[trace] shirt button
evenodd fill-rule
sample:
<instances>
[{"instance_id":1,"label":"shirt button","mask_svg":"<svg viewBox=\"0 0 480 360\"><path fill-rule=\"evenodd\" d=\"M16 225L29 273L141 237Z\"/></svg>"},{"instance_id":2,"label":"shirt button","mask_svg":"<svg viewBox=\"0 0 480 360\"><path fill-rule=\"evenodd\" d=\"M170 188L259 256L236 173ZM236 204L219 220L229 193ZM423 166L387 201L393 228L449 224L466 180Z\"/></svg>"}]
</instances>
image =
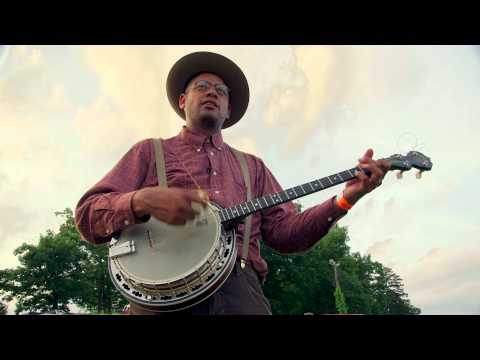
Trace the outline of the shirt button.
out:
<instances>
[{"instance_id":1,"label":"shirt button","mask_svg":"<svg viewBox=\"0 0 480 360\"><path fill-rule=\"evenodd\" d=\"M130 224L128 220L125 220L124 223L125 225L129 225Z\"/></svg>"},{"instance_id":2,"label":"shirt button","mask_svg":"<svg viewBox=\"0 0 480 360\"><path fill-rule=\"evenodd\" d=\"M217 173L216 171L213 171L213 174L214 176L218 174Z\"/></svg>"},{"instance_id":3,"label":"shirt button","mask_svg":"<svg viewBox=\"0 0 480 360\"><path fill-rule=\"evenodd\" d=\"M219 191L215 191L215 195L216 193L217 195L221 192Z\"/></svg>"},{"instance_id":4,"label":"shirt button","mask_svg":"<svg viewBox=\"0 0 480 360\"><path fill-rule=\"evenodd\" d=\"M330 222L332 221L332 218L330 217L329 216L327 220Z\"/></svg>"},{"instance_id":5,"label":"shirt button","mask_svg":"<svg viewBox=\"0 0 480 360\"><path fill-rule=\"evenodd\" d=\"M202 150L199 148L195 151L200 152Z\"/></svg>"},{"instance_id":6,"label":"shirt button","mask_svg":"<svg viewBox=\"0 0 480 360\"><path fill-rule=\"evenodd\" d=\"M211 153L209 154L213 156L215 154L213 152L209 152Z\"/></svg>"}]
</instances>

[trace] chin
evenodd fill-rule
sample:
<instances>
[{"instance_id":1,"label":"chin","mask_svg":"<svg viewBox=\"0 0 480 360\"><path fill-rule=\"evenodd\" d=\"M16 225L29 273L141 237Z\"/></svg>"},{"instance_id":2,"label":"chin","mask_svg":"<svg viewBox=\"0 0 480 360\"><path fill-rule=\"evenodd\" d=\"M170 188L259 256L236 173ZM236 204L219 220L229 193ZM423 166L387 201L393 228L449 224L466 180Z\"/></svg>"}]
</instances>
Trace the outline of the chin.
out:
<instances>
[{"instance_id":1,"label":"chin","mask_svg":"<svg viewBox=\"0 0 480 360\"><path fill-rule=\"evenodd\" d=\"M211 130L212 129L217 129L221 128L222 122L221 120L214 116L210 114L202 114L202 115L199 119L199 124L200 124L202 128Z\"/></svg>"}]
</instances>

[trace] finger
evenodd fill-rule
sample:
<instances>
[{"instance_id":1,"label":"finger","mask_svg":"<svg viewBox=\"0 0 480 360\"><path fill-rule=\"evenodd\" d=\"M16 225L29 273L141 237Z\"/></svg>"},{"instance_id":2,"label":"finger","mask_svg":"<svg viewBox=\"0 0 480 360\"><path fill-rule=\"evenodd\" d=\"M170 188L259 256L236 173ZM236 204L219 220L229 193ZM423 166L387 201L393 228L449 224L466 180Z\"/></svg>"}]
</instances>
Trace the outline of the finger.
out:
<instances>
[{"instance_id":1,"label":"finger","mask_svg":"<svg viewBox=\"0 0 480 360\"><path fill-rule=\"evenodd\" d=\"M375 185L376 187L383 177L383 173L377 165L374 162L367 165L361 165L362 169L367 169L369 170L371 174L368 180L368 185L370 186Z\"/></svg>"},{"instance_id":2,"label":"finger","mask_svg":"<svg viewBox=\"0 0 480 360\"><path fill-rule=\"evenodd\" d=\"M362 171L357 170L355 174L358 180L358 181L365 182L367 179L368 181L368 176Z\"/></svg>"},{"instance_id":3,"label":"finger","mask_svg":"<svg viewBox=\"0 0 480 360\"><path fill-rule=\"evenodd\" d=\"M388 172L389 171L391 167L389 162L388 161L384 159L381 159L376 161L378 166L381 168L384 173L384 174Z\"/></svg>"},{"instance_id":4,"label":"finger","mask_svg":"<svg viewBox=\"0 0 480 360\"><path fill-rule=\"evenodd\" d=\"M364 160L372 159L373 157L373 149L369 148L359 160L361 163Z\"/></svg>"},{"instance_id":5,"label":"finger","mask_svg":"<svg viewBox=\"0 0 480 360\"><path fill-rule=\"evenodd\" d=\"M194 201L203 204L204 208L205 207L208 201L208 193L202 190L192 190L194 191L189 191L186 195L187 200L192 201Z\"/></svg>"}]
</instances>

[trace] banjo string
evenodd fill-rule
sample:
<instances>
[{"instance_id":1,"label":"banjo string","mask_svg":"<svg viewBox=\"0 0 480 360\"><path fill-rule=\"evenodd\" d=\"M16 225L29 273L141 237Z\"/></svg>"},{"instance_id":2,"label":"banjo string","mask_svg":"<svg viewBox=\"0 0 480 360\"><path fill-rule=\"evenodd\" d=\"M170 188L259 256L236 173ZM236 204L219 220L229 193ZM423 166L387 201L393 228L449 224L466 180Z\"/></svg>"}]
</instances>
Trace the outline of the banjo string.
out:
<instances>
[{"instance_id":1,"label":"banjo string","mask_svg":"<svg viewBox=\"0 0 480 360\"><path fill-rule=\"evenodd\" d=\"M208 194L198 183L188 169L182 160L174 153L175 158L181 163L183 167L187 174L194 183L197 188L198 193L199 192L202 197L207 197L208 200Z\"/></svg>"}]
</instances>

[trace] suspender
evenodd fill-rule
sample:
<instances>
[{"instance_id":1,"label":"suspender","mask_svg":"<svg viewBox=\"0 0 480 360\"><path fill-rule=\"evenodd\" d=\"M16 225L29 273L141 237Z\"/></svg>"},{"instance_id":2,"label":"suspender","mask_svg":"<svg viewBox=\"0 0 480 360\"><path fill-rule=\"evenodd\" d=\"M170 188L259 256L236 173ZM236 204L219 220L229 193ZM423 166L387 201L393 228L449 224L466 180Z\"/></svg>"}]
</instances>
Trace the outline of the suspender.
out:
<instances>
[{"instance_id":1,"label":"suspender","mask_svg":"<svg viewBox=\"0 0 480 360\"><path fill-rule=\"evenodd\" d=\"M247 165L246 160L244 153L232 148L233 152L237 158L240 164L241 169L246 187L247 193L247 201L250 201L252 197L251 190L251 185L250 176ZM247 260L248 256L249 244L251 232L252 215L250 215L245 218L244 224L243 245L241 260L241 268L243 269Z\"/></svg>"},{"instance_id":2,"label":"suspender","mask_svg":"<svg viewBox=\"0 0 480 360\"><path fill-rule=\"evenodd\" d=\"M163 151L162 138L153 139L155 151L157 175L159 186L167 187L164 152ZM247 193L247 201L251 201L252 196L250 176L247 165L244 153L232 148L231 148L240 164L246 187ZM244 225L243 244L241 259L241 264L242 270L245 266L245 262L247 261L251 231L252 215L248 215L245 219Z\"/></svg>"},{"instance_id":3,"label":"suspender","mask_svg":"<svg viewBox=\"0 0 480 360\"><path fill-rule=\"evenodd\" d=\"M157 139L153 139L155 149L156 161L157 176L158 180L158 185L162 187L168 187L167 184L165 166L165 162L163 150L162 140L163 139L159 138Z\"/></svg>"}]
</instances>

